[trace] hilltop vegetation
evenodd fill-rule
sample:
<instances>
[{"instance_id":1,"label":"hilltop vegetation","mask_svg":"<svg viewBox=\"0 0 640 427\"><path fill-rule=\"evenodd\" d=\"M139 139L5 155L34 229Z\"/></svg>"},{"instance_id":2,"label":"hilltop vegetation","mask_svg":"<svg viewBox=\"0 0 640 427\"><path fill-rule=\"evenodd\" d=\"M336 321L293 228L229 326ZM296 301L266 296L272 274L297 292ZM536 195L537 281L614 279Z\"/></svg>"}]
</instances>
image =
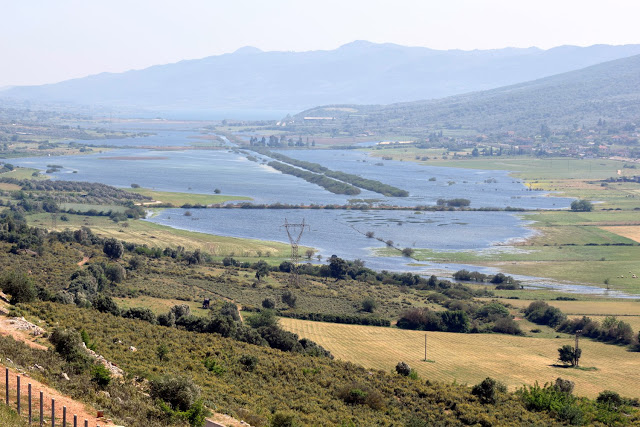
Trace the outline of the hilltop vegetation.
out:
<instances>
[{"instance_id":1,"label":"hilltop vegetation","mask_svg":"<svg viewBox=\"0 0 640 427\"><path fill-rule=\"evenodd\" d=\"M526 135L539 132L542 125L555 129L570 129L574 126L593 125L602 120L622 126L629 123L637 123L640 116L640 77L637 71L640 66L640 55L591 66L579 70L505 87L435 100L410 102L386 105L332 105L319 107L301 112L290 121L290 129L296 132L328 132L334 129L348 132L353 135L368 131L385 134L394 133L424 136L441 129L459 129L484 133L491 132L517 131ZM334 116L336 120L319 123L303 119L309 116Z\"/></svg>"}]
</instances>

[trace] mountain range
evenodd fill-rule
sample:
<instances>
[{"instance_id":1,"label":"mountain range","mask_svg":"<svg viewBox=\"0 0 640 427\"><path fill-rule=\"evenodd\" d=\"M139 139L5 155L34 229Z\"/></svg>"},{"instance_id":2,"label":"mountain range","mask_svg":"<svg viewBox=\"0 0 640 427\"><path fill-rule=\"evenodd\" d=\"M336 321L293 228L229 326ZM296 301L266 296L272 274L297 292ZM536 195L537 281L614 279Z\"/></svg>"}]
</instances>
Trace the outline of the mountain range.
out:
<instances>
[{"instance_id":1,"label":"mountain range","mask_svg":"<svg viewBox=\"0 0 640 427\"><path fill-rule=\"evenodd\" d=\"M534 48L512 48L466 51L433 49L356 41L333 50L300 52L265 52L247 46L233 53L118 73L104 73L47 85L13 87L0 92L5 103L12 100L73 105L85 105L164 112L262 109L296 111L324 104L384 104L438 98L491 89L537 79L586 67L603 62L640 54L640 45L626 45L622 46L596 45L588 47L563 46L545 50Z\"/></svg>"}]
</instances>

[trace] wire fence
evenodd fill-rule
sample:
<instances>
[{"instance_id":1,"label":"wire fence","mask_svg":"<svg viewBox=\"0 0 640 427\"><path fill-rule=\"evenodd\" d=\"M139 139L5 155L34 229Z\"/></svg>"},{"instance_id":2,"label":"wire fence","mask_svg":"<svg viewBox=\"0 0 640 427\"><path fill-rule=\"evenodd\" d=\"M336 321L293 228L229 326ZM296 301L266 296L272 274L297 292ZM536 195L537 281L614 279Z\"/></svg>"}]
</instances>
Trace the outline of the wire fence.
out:
<instances>
[{"instance_id":1,"label":"wire fence","mask_svg":"<svg viewBox=\"0 0 640 427\"><path fill-rule=\"evenodd\" d=\"M31 383L27 383L26 392L26 396L24 395L25 389L21 386L22 379L20 375L16 373L16 388L13 394L10 385L10 372L9 368L5 368L5 375L4 400L6 405L16 410L19 415L26 418L29 425L34 425L42 427L49 426L54 427L58 426L67 427L89 427L89 420L85 419L83 424L76 414L67 414L67 406L62 406L62 410L56 411L56 399L47 397L46 399L43 391L39 389L39 396L34 397L33 388ZM50 405L45 412L45 402L49 402L50 399ZM101 427L98 423L94 427ZM26 397L26 406L24 401Z\"/></svg>"}]
</instances>

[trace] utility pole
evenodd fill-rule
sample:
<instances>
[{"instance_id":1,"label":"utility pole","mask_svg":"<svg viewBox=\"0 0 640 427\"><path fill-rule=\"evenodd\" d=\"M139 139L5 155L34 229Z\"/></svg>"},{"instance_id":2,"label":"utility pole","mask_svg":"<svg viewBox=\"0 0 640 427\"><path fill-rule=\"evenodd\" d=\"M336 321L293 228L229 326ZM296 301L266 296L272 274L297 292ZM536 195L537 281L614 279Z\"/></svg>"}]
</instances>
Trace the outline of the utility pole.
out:
<instances>
[{"instance_id":1,"label":"utility pole","mask_svg":"<svg viewBox=\"0 0 640 427\"><path fill-rule=\"evenodd\" d=\"M425 332L425 341L424 356L424 360L426 363L427 359L427 335Z\"/></svg>"},{"instance_id":2,"label":"utility pole","mask_svg":"<svg viewBox=\"0 0 640 427\"><path fill-rule=\"evenodd\" d=\"M579 349L579 336L582 332L582 330L576 330L575 339L575 349L574 353L575 357L575 366L578 367L579 365L579 359L578 355Z\"/></svg>"},{"instance_id":3,"label":"utility pole","mask_svg":"<svg viewBox=\"0 0 640 427\"><path fill-rule=\"evenodd\" d=\"M299 262L298 246L305 228L309 230L309 225L306 224L304 219L299 224L288 223L286 217L283 226L286 230L291 246L291 260L290 283L294 288L299 288L298 266Z\"/></svg>"}]
</instances>

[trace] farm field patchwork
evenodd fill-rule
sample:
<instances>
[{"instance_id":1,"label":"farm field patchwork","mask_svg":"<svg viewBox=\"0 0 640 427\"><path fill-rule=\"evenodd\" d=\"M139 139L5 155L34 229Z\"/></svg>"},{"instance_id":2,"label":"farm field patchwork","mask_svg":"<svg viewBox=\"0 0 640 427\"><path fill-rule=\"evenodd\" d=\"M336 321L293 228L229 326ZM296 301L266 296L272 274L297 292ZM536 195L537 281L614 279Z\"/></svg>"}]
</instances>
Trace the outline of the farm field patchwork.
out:
<instances>
[{"instance_id":1,"label":"farm field patchwork","mask_svg":"<svg viewBox=\"0 0 640 427\"><path fill-rule=\"evenodd\" d=\"M489 376L503 381L511 391L525 384L552 382L559 377L575 381L575 394L593 397L605 389L612 390L629 397L640 397L640 390L637 386L638 353L629 352L626 348L583 339L579 344L583 351L581 366L597 370L584 370L554 367L558 356L558 348L565 344L574 344L571 337L554 339L523 337L495 334L466 334L435 332L427 332L427 357L435 363L423 362L425 332L366 326L334 324L283 318L279 321L283 327L303 337L311 339L329 350L339 359L360 364L371 369L393 370L397 362L404 361L417 370L422 378L439 381L475 384Z\"/></svg>"}]
</instances>

